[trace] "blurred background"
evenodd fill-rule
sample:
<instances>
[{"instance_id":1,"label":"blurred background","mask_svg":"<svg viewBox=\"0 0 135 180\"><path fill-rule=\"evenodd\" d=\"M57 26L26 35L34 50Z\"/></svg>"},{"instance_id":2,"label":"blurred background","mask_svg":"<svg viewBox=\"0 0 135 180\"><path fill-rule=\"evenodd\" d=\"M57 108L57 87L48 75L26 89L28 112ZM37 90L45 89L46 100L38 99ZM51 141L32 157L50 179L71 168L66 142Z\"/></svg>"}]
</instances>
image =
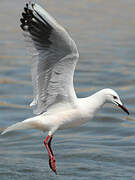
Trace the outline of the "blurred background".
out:
<instances>
[{"instance_id":1,"label":"blurred background","mask_svg":"<svg viewBox=\"0 0 135 180\"><path fill-rule=\"evenodd\" d=\"M103 180L107 179L112 180L135 180L135 85L135 1L133 0L75 0L37 0L36 2L41 5L53 15L60 24L64 26L76 43L80 54L80 58L75 72L74 83L78 97L84 97L104 88L112 88L120 94L122 100L129 110L131 116L128 116L114 105L106 105L97 115L93 120L82 126L77 128L63 131L58 131L54 139L53 148L55 152L58 175L56 176L50 171L48 163L48 156L43 146L44 134L35 130L31 130L12 132L0 137L0 180L13 180L17 179L22 180L40 180L44 179L69 180L85 180L89 179L94 180ZM30 68L31 58L25 44L19 22L26 0L1 0L0 3L0 129L33 116L32 110L29 108L29 104L32 100L32 92Z\"/></svg>"}]
</instances>

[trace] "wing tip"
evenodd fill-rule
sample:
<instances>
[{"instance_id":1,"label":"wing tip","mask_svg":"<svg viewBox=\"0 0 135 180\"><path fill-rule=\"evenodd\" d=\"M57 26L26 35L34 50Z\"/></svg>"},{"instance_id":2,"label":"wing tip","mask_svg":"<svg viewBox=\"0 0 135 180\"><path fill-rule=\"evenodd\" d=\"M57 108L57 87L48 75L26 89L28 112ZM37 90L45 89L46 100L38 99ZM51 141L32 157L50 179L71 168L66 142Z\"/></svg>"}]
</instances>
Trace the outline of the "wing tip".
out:
<instances>
[{"instance_id":1,"label":"wing tip","mask_svg":"<svg viewBox=\"0 0 135 180\"><path fill-rule=\"evenodd\" d=\"M22 12L22 18L20 18L21 25L20 26L23 31L28 31L28 23L29 25L33 17L33 10L32 10L35 4L30 1L28 4L27 2L24 8L24 12Z\"/></svg>"}]
</instances>

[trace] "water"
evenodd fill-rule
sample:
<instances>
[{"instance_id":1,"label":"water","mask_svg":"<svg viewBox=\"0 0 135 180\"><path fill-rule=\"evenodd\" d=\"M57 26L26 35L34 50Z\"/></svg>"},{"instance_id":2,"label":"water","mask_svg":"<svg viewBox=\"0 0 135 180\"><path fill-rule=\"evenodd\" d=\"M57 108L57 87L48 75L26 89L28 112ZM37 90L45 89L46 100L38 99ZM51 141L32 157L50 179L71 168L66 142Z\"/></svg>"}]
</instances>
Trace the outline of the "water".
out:
<instances>
[{"instance_id":1,"label":"water","mask_svg":"<svg viewBox=\"0 0 135 180\"><path fill-rule=\"evenodd\" d=\"M134 111L135 97L135 23L135 0L112 0L108 1L102 0L84 0L71 0L65 1L59 0L51 1L39 0L38 2L50 12L70 33L77 44L80 55L80 59L76 69L74 82L78 96L83 97L87 96L103 88L108 87L115 89L121 96L122 100L126 105L131 113L129 117L119 109L112 105L106 105L97 115L92 121L78 128L57 132L53 142L53 148L55 152L58 173L57 177L48 167L48 157L43 145L43 134L36 130L28 131L19 131L10 133L0 137L0 180L13 180L17 179L22 180L40 180L44 179L71 180L103 180L107 179L112 180L135 180L135 115ZM21 32L19 20L22 9L26 1L18 0L1 0L0 5L0 100L0 127L2 128L34 115L28 106L32 99L32 92L30 70L30 57L26 49Z\"/></svg>"}]
</instances>

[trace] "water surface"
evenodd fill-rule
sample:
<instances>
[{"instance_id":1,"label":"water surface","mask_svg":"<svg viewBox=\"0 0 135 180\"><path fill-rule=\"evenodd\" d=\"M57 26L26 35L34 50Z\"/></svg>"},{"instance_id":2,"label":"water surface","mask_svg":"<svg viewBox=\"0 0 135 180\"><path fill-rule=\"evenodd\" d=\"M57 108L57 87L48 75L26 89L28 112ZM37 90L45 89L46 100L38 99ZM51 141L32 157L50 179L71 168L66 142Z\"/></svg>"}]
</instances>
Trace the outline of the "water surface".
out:
<instances>
[{"instance_id":1,"label":"water surface","mask_svg":"<svg viewBox=\"0 0 135 180\"><path fill-rule=\"evenodd\" d=\"M72 0L64 1L60 0L50 1L38 0L38 2L50 12L70 33L77 45L80 53L80 58L76 69L74 83L78 97L85 97L103 88L109 87L115 89L119 94L131 113L130 118L119 109L112 105L106 105L97 115L93 120L78 128L57 132L55 137L53 146L56 156L58 175L56 176L49 170L47 153L43 148L43 135L48 135L35 130L13 132L0 137L0 180L13 180L17 179L22 180L40 180L44 179L71 180L103 180L107 179L112 180L135 180L135 112L135 44L135 0L90 0L92 1ZM32 99L32 91L30 71L30 57L26 49L21 32L19 21L24 4L27 1L21 0L1 0L0 5L0 100L0 128L8 127L7 126L33 116L32 112L28 106Z\"/></svg>"}]
</instances>

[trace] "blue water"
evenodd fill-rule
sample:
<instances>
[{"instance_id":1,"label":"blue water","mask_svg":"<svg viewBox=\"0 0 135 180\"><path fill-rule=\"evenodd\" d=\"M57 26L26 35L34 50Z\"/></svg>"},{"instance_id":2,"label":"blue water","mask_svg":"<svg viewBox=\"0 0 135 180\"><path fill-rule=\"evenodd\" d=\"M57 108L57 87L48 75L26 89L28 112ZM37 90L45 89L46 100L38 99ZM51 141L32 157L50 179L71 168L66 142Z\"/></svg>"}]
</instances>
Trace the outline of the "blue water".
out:
<instances>
[{"instance_id":1,"label":"blue water","mask_svg":"<svg viewBox=\"0 0 135 180\"><path fill-rule=\"evenodd\" d=\"M44 135L48 135L35 130L12 132L0 137L0 179L3 180L40 180L44 179L71 180L103 180L107 179L112 180L135 180L135 85L135 0L111 0L107 1L103 0L84 0L72 0L64 1L60 0L50 1L38 0L37 2L47 9L68 31L77 44L80 54L80 58L76 68L74 83L78 97L85 97L99 90L107 87L112 88L118 92L122 100L131 113L129 117L119 109L112 105L106 105L97 115L93 120L82 126L77 128L57 132L53 141L53 148L55 152L58 175L57 176L49 169L48 162L48 155L43 145ZM19 21L23 7L26 1L22 0L1 0L0 5L0 128L6 127L12 124L33 116L32 110L28 108L32 98L32 91L30 71L30 57L25 45L21 31Z\"/></svg>"}]
</instances>

